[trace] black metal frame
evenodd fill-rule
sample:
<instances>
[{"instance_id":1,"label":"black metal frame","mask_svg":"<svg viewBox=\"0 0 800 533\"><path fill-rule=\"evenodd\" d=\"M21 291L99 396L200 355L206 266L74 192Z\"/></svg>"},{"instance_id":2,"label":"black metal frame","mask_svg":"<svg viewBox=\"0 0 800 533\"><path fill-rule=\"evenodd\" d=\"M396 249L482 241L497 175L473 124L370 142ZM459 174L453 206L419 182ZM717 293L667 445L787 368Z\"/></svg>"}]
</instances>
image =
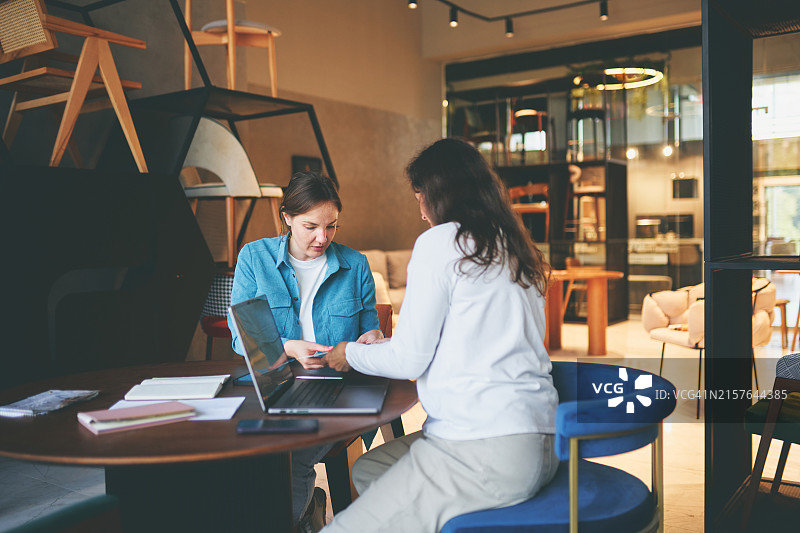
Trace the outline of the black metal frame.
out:
<instances>
[{"instance_id":1,"label":"black metal frame","mask_svg":"<svg viewBox=\"0 0 800 533\"><path fill-rule=\"evenodd\" d=\"M702 0L704 172L704 197L706 306L705 310L706 390L751 390L750 370L753 363L751 321L751 279L753 270L800 269L800 258L787 256L773 257L756 256L752 250L752 149L751 130L753 38L800 31L800 4L785 0L766 0L757 4L746 0ZM743 420L744 412L752 403L746 397L739 400L707 398L705 412L705 531L727 530L731 517L725 515L725 509L737 508L728 504L736 497L751 471L751 437L742 424L716 422Z\"/></svg>"},{"instance_id":2,"label":"black metal frame","mask_svg":"<svg viewBox=\"0 0 800 533\"><path fill-rule=\"evenodd\" d=\"M87 25L94 26L90 13L95 10L99 9L125 1L126 0L99 0L86 5L80 6L59 0L45 0L45 5L76 12L81 15L82 18Z\"/></svg>"},{"instance_id":3,"label":"black metal frame","mask_svg":"<svg viewBox=\"0 0 800 533\"><path fill-rule=\"evenodd\" d=\"M339 184L331 160L313 105L251 93L220 88L213 85L186 22L177 0L170 0L171 7L202 80L204 87L208 92L207 102L209 106L213 106L215 99L226 98L235 101L240 99L242 104L247 103L244 107L239 106L239 111L226 112L221 108L203 107L202 116L207 116L221 120L226 120L235 136L239 138L235 123L241 120L249 120L298 113L306 113L311 124L319 149L330 179L338 186ZM196 123L191 131L192 135L196 127ZM186 157L184 151L182 160ZM185 148L188 152L188 143Z\"/></svg>"}]
</instances>

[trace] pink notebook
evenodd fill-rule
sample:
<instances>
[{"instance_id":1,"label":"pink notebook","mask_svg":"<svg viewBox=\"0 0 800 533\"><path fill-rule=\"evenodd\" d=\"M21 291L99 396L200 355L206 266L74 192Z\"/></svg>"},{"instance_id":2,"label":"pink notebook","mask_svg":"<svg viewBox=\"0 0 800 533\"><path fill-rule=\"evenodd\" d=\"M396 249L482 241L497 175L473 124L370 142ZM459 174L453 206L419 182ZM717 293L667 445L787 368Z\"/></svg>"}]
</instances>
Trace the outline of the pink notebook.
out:
<instances>
[{"instance_id":1,"label":"pink notebook","mask_svg":"<svg viewBox=\"0 0 800 533\"><path fill-rule=\"evenodd\" d=\"M165 424L188 419L196 415L194 407L174 401L116 409L109 409L78 413L78 419L81 424L95 434L108 433Z\"/></svg>"}]
</instances>

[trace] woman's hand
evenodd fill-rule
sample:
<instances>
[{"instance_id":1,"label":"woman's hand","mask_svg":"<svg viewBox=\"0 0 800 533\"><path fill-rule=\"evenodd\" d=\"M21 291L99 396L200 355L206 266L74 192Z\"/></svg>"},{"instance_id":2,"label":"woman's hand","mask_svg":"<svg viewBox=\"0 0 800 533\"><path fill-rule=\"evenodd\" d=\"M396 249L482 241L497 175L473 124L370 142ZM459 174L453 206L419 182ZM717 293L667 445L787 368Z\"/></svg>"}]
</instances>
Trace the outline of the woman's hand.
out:
<instances>
[{"instance_id":1,"label":"woman's hand","mask_svg":"<svg viewBox=\"0 0 800 533\"><path fill-rule=\"evenodd\" d=\"M298 360L303 367L307 369L324 368L325 364L320 357L312 355L318 352L329 352L333 347L301 340L288 340L284 345L284 351L287 356Z\"/></svg>"},{"instance_id":2,"label":"woman's hand","mask_svg":"<svg viewBox=\"0 0 800 533\"><path fill-rule=\"evenodd\" d=\"M385 338L381 331L376 329L366 332L359 337L356 342L366 344L372 344L380 341Z\"/></svg>"},{"instance_id":3,"label":"woman's hand","mask_svg":"<svg viewBox=\"0 0 800 533\"><path fill-rule=\"evenodd\" d=\"M334 370L345 372L350 370L351 368L346 359L345 349L348 342L343 341L338 344L324 356L324 360L330 367L336 369Z\"/></svg>"}]
</instances>

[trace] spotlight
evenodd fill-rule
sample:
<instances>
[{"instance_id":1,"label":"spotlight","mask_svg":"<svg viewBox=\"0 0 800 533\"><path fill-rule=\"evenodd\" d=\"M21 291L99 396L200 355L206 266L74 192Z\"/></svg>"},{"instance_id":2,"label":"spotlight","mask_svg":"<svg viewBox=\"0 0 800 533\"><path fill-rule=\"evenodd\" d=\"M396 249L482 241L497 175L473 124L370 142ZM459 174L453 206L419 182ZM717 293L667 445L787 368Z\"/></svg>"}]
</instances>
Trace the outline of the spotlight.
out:
<instances>
[{"instance_id":1,"label":"spotlight","mask_svg":"<svg viewBox=\"0 0 800 533\"><path fill-rule=\"evenodd\" d=\"M665 157L669 157L673 154L673 150L672 146L668 145L665 145L662 152Z\"/></svg>"},{"instance_id":2,"label":"spotlight","mask_svg":"<svg viewBox=\"0 0 800 533\"><path fill-rule=\"evenodd\" d=\"M607 0L600 0L600 20L605 22L608 18L608 5Z\"/></svg>"},{"instance_id":3,"label":"spotlight","mask_svg":"<svg viewBox=\"0 0 800 533\"><path fill-rule=\"evenodd\" d=\"M505 19L505 37L510 38L514 37L514 30L513 19L509 17Z\"/></svg>"},{"instance_id":4,"label":"spotlight","mask_svg":"<svg viewBox=\"0 0 800 533\"><path fill-rule=\"evenodd\" d=\"M408 3L408 8L411 9L415 9L418 7L418 3L414 0L409 0Z\"/></svg>"},{"instance_id":5,"label":"spotlight","mask_svg":"<svg viewBox=\"0 0 800 533\"><path fill-rule=\"evenodd\" d=\"M634 148L628 148L626 152L626 156L628 160L631 160L636 158L638 154L638 151Z\"/></svg>"},{"instance_id":6,"label":"spotlight","mask_svg":"<svg viewBox=\"0 0 800 533\"><path fill-rule=\"evenodd\" d=\"M450 12L450 20L449 25L454 28L458 26L458 9L455 7L451 7Z\"/></svg>"}]
</instances>

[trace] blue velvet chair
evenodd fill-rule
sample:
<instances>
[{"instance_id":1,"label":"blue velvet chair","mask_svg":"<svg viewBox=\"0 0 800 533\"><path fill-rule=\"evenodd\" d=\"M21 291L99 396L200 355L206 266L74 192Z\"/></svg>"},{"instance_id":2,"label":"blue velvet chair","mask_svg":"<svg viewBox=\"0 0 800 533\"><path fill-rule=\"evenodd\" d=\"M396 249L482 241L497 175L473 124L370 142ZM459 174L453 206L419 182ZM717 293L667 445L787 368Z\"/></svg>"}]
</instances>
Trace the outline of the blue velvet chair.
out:
<instances>
[{"instance_id":1,"label":"blue velvet chair","mask_svg":"<svg viewBox=\"0 0 800 533\"><path fill-rule=\"evenodd\" d=\"M555 453L562 462L553 480L532 499L513 506L471 513L455 517L445 524L442 533L496 533L615 532L663 531L663 451L662 422L675 408L675 388L669 381L648 372L619 366L588 363L554 362L552 375L559 397L556 419ZM652 443L652 493L640 479L619 469L591 462L587 458L616 455L643 447Z\"/></svg>"}]
</instances>

